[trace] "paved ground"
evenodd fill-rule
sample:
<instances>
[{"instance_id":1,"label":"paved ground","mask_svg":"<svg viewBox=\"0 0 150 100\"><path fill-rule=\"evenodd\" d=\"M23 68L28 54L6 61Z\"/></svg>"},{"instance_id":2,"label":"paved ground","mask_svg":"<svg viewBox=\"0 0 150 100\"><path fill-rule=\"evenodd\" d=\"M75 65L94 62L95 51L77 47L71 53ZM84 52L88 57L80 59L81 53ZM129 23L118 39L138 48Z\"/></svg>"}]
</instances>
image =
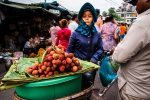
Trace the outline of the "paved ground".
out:
<instances>
[{"instance_id":1,"label":"paved ground","mask_svg":"<svg viewBox=\"0 0 150 100\"><path fill-rule=\"evenodd\" d=\"M91 95L91 100L117 100L117 92L118 90L116 81L113 85L112 85L103 97L98 96L97 94L101 92L104 88L101 83L98 77L98 75L96 75L94 87L94 89L98 90L94 92L96 93ZM0 94L0 100L13 100L14 89L8 89L10 90L1 91ZM0 74L0 81L1 79L6 73L7 72L5 72L4 72Z\"/></svg>"}]
</instances>

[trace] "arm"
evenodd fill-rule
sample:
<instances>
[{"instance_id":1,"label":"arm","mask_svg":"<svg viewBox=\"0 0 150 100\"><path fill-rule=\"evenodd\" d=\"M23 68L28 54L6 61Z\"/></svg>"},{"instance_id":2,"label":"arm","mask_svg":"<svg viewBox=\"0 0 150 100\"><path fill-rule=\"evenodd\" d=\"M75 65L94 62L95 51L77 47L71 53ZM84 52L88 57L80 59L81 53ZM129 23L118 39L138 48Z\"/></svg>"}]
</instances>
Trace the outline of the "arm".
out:
<instances>
[{"instance_id":1,"label":"arm","mask_svg":"<svg viewBox=\"0 0 150 100\"><path fill-rule=\"evenodd\" d=\"M30 48L30 43L31 42L27 41L24 46L24 48Z\"/></svg>"},{"instance_id":2,"label":"arm","mask_svg":"<svg viewBox=\"0 0 150 100\"><path fill-rule=\"evenodd\" d=\"M70 39L71 34L71 30L69 30L68 39Z\"/></svg>"},{"instance_id":3,"label":"arm","mask_svg":"<svg viewBox=\"0 0 150 100\"><path fill-rule=\"evenodd\" d=\"M69 44L67 49L67 53L74 53L75 52L76 42L76 34L73 32L69 40Z\"/></svg>"},{"instance_id":4,"label":"arm","mask_svg":"<svg viewBox=\"0 0 150 100\"><path fill-rule=\"evenodd\" d=\"M119 40L118 39L119 34L118 36L119 29L117 25L116 26L116 27L114 31L114 39L118 45Z\"/></svg>"},{"instance_id":5,"label":"arm","mask_svg":"<svg viewBox=\"0 0 150 100\"><path fill-rule=\"evenodd\" d=\"M103 45L101 35L99 33L99 38L97 44L97 50L95 54L94 53L93 58L95 58L97 61L100 60L103 55L104 50L103 49Z\"/></svg>"},{"instance_id":6,"label":"arm","mask_svg":"<svg viewBox=\"0 0 150 100\"><path fill-rule=\"evenodd\" d=\"M136 24L137 25L133 24L125 38L121 41L115 49L114 54L113 52L113 57L114 61L116 61L118 63L126 63L128 61L142 49L149 43L149 39L146 38L149 36L146 36L146 31L147 33L149 29L145 27L144 28Z\"/></svg>"},{"instance_id":7,"label":"arm","mask_svg":"<svg viewBox=\"0 0 150 100\"><path fill-rule=\"evenodd\" d=\"M55 44L57 46L59 44L60 36L59 35L60 31L58 31Z\"/></svg>"}]
</instances>

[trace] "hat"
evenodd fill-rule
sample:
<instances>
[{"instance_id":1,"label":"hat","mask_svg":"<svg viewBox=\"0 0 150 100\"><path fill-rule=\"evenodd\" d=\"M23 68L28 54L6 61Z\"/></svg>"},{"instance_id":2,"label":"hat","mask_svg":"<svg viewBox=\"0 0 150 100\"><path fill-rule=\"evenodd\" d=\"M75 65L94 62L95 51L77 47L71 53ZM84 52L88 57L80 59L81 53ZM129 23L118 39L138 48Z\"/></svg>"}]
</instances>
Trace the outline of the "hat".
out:
<instances>
[{"instance_id":1,"label":"hat","mask_svg":"<svg viewBox=\"0 0 150 100\"><path fill-rule=\"evenodd\" d=\"M136 5L138 0L123 0L123 1L131 4L135 6Z\"/></svg>"},{"instance_id":2,"label":"hat","mask_svg":"<svg viewBox=\"0 0 150 100\"><path fill-rule=\"evenodd\" d=\"M78 15L78 20L81 21L83 13L85 12L83 11L90 10L92 12L93 16L93 19L95 23L97 20L97 13L95 9L92 5L93 4L91 4L87 2L87 3L84 4L81 8Z\"/></svg>"}]
</instances>

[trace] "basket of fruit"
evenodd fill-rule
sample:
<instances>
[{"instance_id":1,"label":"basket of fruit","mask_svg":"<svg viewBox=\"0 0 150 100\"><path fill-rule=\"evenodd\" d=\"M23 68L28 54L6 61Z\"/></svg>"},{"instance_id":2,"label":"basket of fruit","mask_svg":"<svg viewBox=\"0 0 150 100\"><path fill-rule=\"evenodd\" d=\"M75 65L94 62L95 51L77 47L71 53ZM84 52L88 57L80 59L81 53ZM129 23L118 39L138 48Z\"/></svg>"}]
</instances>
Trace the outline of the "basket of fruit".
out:
<instances>
[{"instance_id":1,"label":"basket of fruit","mask_svg":"<svg viewBox=\"0 0 150 100\"><path fill-rule=\"evenodd\" d=\"M15 61L7 73L2 80L2 81L0 85L0 89L1 91L7 89L15 87L15 89L18 95L22 97L30 99L31 96L32 98L32 94L29 98L22 96L26 93L22 94L20 94L22 93L17 91L26 91L22 89L27 89L27 87L29 87L29 91L32 91L33 93L42 90L31 89L30 89L32 85L33 87L33 88L49 88L54 88L54 89L51 94L55 91L57 86L55 88L55 85L59 85L62 86L58 89L57 90L61 89L62 87L66 87L65 89L69 91L67 92L69 93L65 94L55 97L53 97L53 99L62 97L76 93L80 91L81 91L81 80L82 73L84 73L91 70L100 68L99 67L99 66L90 62L85 61L75 58L73 53L65 53L62 46L55 46L51 45L53 46L48 47L44 54L42 58L20 58L18 63ZM43 87L46 85L42 85L45 84L49 87ZM45 92L41 92L45 94L46 91L43 90ZM73 92L71 91L74 90L78 90ZM72 86L73 87L68 87L68 86ZM72 90L70 90L69 89L69 88L72 89ZM52 91L48 91L49 93ZM62 92L65 93L66 91ZM40 93L42 97L42 95L40 92L39 95ZM79 89L76 88L78 87ZM51 90L53 89L48 89ZM50 99L52 98L47 98ZM70 85L69 83L70 81Z\"/></svg>"}]
</instances>

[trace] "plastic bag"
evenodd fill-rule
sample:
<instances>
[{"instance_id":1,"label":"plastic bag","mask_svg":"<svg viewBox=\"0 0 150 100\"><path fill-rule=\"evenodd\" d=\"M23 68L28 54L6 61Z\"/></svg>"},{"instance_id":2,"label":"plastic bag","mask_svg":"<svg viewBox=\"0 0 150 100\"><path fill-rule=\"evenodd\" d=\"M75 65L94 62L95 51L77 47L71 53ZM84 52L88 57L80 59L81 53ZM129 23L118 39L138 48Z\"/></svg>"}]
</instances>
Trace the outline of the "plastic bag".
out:
<instances>
[{"instance_id":1,"label":"plastic bag","mask_svg":"<svg viewBox=\"0 0 150 100\"><path fill-rule=\"evenodd\" d=\"M111 84L112 80L117 78L117 74L113 72L113 70L111 68L110 64L108 60L108 58L109 57L105 56L102 61L100 65L101 66L99 72L100 80L103 86L106 87L110 82Z\"/></svg>"},{"instance_id":2,"label":"plastic bag","mask_svg":"<svg viewBox=\"0 0 150 100\"><path fill-rule=\"evenodd\" d=\"M115 73L117 73L118 70L121 65L113 61L112 56L112 55L108 56L107 57L109 65L110 63L111 70Z\"/></svg>"}]
</instances>

